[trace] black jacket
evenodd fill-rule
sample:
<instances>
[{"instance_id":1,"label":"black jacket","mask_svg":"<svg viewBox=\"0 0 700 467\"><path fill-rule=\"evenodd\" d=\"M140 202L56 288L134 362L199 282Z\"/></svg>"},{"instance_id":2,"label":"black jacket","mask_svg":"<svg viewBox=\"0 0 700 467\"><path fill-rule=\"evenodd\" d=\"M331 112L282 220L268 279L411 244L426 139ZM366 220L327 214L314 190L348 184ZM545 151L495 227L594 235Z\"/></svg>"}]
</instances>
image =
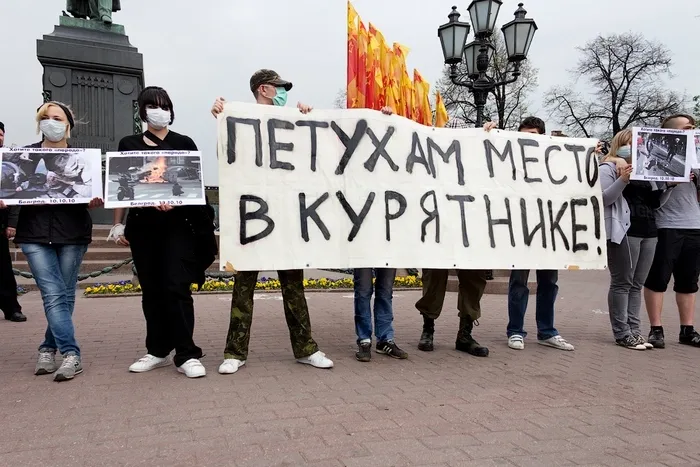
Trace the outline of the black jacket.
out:
<instances>
[{"instance_id":1,"label":"black jacket","mask_svg":"<svg viewBox=\"0 0 700 467\"><path fill-rule=\"evenodd\" d=\"M63 245L88 244L92 241L92 220L86 204L80 205L42 205L14 207L10 209L8 225L16 228L15 243L20 244L30 243ZM41 147L41 143L36 143L26 147Z\"/></svg>"}]
</instances>

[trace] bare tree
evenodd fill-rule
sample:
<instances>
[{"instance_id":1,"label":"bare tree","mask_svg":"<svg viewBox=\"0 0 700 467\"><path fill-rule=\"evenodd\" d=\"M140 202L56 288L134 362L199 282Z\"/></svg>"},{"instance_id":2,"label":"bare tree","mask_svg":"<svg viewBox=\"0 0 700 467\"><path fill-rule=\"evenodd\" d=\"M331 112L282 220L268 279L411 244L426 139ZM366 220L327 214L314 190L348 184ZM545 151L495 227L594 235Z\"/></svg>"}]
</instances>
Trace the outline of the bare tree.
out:
<instances>
[{"instance_id":1,"label":"bare tree","mask_svg":"<svg viewBox=\"0 0 700 467\"><path fill-rule=\"evenodd\" d=\"M590 137L614 135L621 130L632 126L657 125L664 116L682 110L684 98L664 86L663 79L671 76L671 53L663 44L645 39L641 33L623 33L597 37L584 46L577 49L581 54L578 64L571 72L575 84L581 84L594 90L589 93L582 93L574 86L560 86L552 88L545 96L545 105L553 117L573 135Z\"/></svg>"},{"instance_id":2,"label":"bare tree","mask_svg":"<svg viewBox=\"0 0 700 467\"><path fill-rule=\"evenodd\" d=\"M335 98L334 99L333 103L333 107L339 109L345 109L347 106L347 92L346 88L341 88L337 93Z\"/></svg>"},{"instance_id":3,"label":"bare tree","mask_svg":"<svg viewBox=\"0 0 700 467\"><path fill-rule=\"evenodd\" d=\"M521 120L528 114L528 96L537 86L538 69L532 67L530 61L525 61L521 67L521 75L517 81L511 84L497 87L490 94L484 111L485 119L496 121L501 129L517 129ZM459 119L470 125L474 125L476 120L476 109L473 103L473 98L467 88L453 84L449 76L449 68L446 67L442 78L438 81L436 88L442 95L450 117ZM499 35L495 35L492 42L495 48L488 72L496 81L502 81L508 79L513 66L509 64L503 38ZM467 73L466 66L463 62L459 68L460 80L465 79Z\"/></svg>"}]
</instances>

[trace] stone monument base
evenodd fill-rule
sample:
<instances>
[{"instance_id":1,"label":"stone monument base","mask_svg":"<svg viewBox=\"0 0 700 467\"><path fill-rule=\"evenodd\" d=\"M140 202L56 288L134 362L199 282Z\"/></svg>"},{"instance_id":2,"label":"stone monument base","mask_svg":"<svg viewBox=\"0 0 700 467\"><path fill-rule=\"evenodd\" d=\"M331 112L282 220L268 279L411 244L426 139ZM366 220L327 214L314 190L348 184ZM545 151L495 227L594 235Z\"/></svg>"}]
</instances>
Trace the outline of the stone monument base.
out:
<instances>
[{"instance_id":1,"label":"stone monument base","mask_svg":"<svg viewBox=\"0 0 700 467\"><path fill-rule=\"evenodd\" d=\"M108 25L101 22L67 16L61 16L52 33L37 41L37 57L43 67L43 101L55 100L69 105L76 117L76 126L71 132L70 144L75 147L102 149L103 153L117 150L118 143L121 138L142 131L136 103L144 82L143 57L130 43L123 26L116 24ZM112 212L100 209L92 210L93 222L99 224L112 224Z\"/></svg>"}]
</instances>

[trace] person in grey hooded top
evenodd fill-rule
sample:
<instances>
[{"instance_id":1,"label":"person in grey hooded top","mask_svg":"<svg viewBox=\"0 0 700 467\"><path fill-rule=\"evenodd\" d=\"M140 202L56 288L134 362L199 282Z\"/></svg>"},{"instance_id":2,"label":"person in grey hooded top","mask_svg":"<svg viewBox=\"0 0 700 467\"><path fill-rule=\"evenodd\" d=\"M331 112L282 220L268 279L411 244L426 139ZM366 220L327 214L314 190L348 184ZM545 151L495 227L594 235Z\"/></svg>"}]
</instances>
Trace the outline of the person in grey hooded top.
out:
<instances>
[{"instance_id":1,"label":"person in grey hooded top","mask_svg":"<svg viewBox=\"0 0 700 467\"><path fill-rule=\"evenodd\" d=\"M610 286L608 294L609 315L616 344L626 348L638 350L645 350L652 347L641 334L640 325L641 291L653 259L656 242L656 231L638 235L645 229L644 220L634 210L646 209L652 211L659 203L653 204L654 194L660 192L648 182L630 181L631 165L621 164L619 170L615 163L623 159L627 164L631 159L632 134L631 130L622 130L612 140L609 154L603 160L599 170L603 193L604 215L607 238L608 267L610 274ZM628 201L628 193L632 202Z\"/></svg>"}]
</instances>

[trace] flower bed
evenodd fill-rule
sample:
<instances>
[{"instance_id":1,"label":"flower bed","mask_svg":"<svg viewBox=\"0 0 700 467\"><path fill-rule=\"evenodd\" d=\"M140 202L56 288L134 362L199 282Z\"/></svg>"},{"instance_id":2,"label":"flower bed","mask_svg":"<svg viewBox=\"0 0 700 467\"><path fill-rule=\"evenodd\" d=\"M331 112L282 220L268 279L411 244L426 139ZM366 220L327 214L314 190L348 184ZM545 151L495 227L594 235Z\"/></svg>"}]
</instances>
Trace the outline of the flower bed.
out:
<instances>
[{"instance_id":1,"label":"flower bed","mask_svg":"<svg viewBox=\"0 0 700 467\"><path fill-rule=\"evenodd\" d=\"M129 281L122 281L115 283L98 284L86 288L84 292L85 296L108 295L138 294L142 291L140 285L135 285ZM349 290L353 288L353 280L349 278L341 279L332 279L323 278L319 279L304 279L304 288L311 290ZM227 292L233 289L233 280L209 280L199 289L195 283L191 287L192 292ZM420 278L416 276L403 276L395 278L394 288L418 288L422 287L422 282ZM276 279L262 277L256 284L256 290L271 291L280 290L280 282Z\"/></svg>"}]
</instances>

